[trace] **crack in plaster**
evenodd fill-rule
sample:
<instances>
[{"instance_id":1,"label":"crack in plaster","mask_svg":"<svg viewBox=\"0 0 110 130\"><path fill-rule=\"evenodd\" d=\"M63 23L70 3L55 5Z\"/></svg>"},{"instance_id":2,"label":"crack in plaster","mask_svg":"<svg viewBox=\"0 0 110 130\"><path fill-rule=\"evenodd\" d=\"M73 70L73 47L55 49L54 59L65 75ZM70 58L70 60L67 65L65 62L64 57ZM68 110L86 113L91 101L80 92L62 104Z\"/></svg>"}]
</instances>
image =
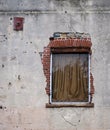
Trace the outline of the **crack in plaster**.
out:
<instances>
[{"instance_id":1,"label":"crack in plaster","mask_svg":"<svg viewBox=\"0 0 110 130\"><path fill-rule=\"evenodd\" d=\"M67 123L73 127L75 127L75 130L77 130L79 125L81 121L81 114L84 110L83 107L79 113L79 110L78 112L76 108L74 111L75 114L76 112L76 116L78 119L74 122L72 122L65 118L65 116L63 114L64 110L62 109L58 110L58 111L60 115L66 123ZM61 113L62 113L62 114L61 115ZM73 114L73 116L74 116L74 115Z\"/></svg>"},{"instance_id":2,"label":"crack in plaster","mask_svg":"<svg viewBox=\"0 0 110 130\"><path fill-rule=\"evenodd\" d=\"M76 125L65 119L63 115L61 115L61 116L66 122L72 126L75 126L76 128Z\"/></svg>"}]
</instances>

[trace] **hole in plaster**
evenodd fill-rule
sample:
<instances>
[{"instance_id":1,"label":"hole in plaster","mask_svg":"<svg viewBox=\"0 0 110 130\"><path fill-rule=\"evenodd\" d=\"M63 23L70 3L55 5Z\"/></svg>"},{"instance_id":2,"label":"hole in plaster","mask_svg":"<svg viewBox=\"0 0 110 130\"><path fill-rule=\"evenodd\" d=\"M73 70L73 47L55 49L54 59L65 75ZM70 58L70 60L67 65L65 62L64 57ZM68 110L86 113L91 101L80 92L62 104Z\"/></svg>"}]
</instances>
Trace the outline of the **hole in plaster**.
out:
<instances>
[{"instance_id":1,"label":"hole in plaster","mask_svg":"<svg viewBox=\"0 0 110 130\"><path fill-rule=\"evenodd\" d=\"M2 68L4 68L4 64L2 64Z\"/></svg>"},{"instance_id":2,"label":"hole in plaster","mask_svg":"<svg viewBox=\"0 0 110 130\"><path fill-rule=\"evenodd\" d=\"M19 74L18 76L18 80L21 80L21 78Z\"/></svg>"},{"instance_id":3,"label":"hole in plaster","mask_svg":"<svg viewBox=\"0 0 110 130\"><path fill-rule=\"evenodd\" d=\"M1 107L0 105L0 109L3 109L2 105Z\"/></svg>"},{"instance_id":4,"label":"hole in plaster","mask_svg":"<svg viewBox=\"0 0 110 130\"><path fill-rule=\"evenodd\" d=\"M11 81L10 83L9 81L8 85L12 85Z\"/></svg>"},{"instance_id":5,"label":"hole in plaster","mask_svg":"<svg viewBox=\"0 0 110 130\"><path fill-rule=\"evenodd\" d=\"M12 18L9 19L12 20Z\"/></svg>"},{"instance_id":6,"label":"hole in plaster","mask_svg":"<svg viewBox=\"0 0 110 130\"><path fill-rule=\"evenodd\" d=\"M0 106L0 109L6 109L6 107Z\"/></svg>"},{"instance_id":7,"label":"hole in plaster","mask_svg":"<svg viewBox=\"0 0 110 130\"><path fill-rule=\"evenodd\" d=\"M39 54L42 60L43 54L43 52L39 52Z\"/></svg>"}]
</instances>

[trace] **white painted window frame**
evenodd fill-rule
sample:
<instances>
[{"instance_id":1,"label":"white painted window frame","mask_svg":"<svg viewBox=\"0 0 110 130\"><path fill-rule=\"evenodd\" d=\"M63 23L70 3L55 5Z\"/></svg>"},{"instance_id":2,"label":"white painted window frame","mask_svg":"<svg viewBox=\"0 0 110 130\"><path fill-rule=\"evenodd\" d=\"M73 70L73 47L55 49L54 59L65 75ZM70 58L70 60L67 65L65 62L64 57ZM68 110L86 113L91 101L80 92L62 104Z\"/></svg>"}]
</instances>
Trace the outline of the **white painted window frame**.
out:
<instances>
[{"instance_id":1,"label":"white painted window frame","mask_svg":"<svg viewBox=\"0 0 110 130\"><path fill-rule=\"evenodd\" d=\"M90 92L90 61L91 57L89 53L88 54L88 101L86 102L52 102L52 54L51 52L50 63L50 90L49 103L54 104L68 104L66 105L73 104L78 104L76 105L80 104L79 105L81 104L90 103L91 99Z\"/></svg>"}]
</instances>

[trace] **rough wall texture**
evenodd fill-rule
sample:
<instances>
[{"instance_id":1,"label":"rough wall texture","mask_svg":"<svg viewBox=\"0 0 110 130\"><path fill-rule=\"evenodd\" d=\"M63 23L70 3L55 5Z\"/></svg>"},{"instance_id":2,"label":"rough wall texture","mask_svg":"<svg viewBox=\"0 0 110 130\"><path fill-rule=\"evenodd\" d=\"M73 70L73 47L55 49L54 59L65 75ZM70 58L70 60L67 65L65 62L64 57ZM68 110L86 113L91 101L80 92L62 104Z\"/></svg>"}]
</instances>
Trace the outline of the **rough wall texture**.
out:
<instances>
[{"instance_id":1,"label":"rough wall texture","mask_svg":"<svg viewBox=\"0 0 110 130\"><path fill-rule=\"evenodd\" d=\"M89 130L110 130L110 86L110 57L110 43L110 1L108 0L30 0L10 0L0 0L0 66L0 130ZM45 108L45 103L49 100L45 93L46 79L43 72L43 69L39 52L42 52L44 47L48 45L49 41L48 38L55 32L60 32L86 32L90 34L92 38L92 66L91 71L92 71L94 78L95 94L93 100L95 107L93 108L61 108L49 109ZM24 19L24 26L23 31L13 31L13 18L18 16L23 17Z\"/></svg>"}]
</instances>

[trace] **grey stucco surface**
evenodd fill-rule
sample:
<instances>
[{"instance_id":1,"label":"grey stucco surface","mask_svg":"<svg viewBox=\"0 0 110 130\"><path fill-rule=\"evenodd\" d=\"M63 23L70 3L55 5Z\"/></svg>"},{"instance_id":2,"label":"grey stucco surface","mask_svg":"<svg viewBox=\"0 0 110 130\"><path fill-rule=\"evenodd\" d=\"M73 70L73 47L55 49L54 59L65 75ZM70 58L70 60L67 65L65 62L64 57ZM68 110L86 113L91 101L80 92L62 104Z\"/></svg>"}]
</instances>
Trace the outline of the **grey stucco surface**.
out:
<instances>
[{"instance_id":1,"label":"grey stucco surface","mask_svg":"<svg viewBox=\"0 0 110 130\"><path fill-rule=\"evenodd\" d=\"M89 130L110 130L110 86L110 57L109 59L110 53L110 0L20 0L0 0L0 105L4 107L0 111L0 130ZM94 108L59 108L49 109L45 108L45 105L48 101L48 97L45 93L46 80L43 71L43 69L39 52L42 52L44 47L48 45L49 41L49 37L55 32L59 32L64 32L70 32L68 31L90 33L93 45L92 46L91 72L93 73L94 79L95 93L93 99L95 106ZM23 31L13 31L13 18L17 16L24 17L24 27Z\"/></svg>"}]
</instances>

